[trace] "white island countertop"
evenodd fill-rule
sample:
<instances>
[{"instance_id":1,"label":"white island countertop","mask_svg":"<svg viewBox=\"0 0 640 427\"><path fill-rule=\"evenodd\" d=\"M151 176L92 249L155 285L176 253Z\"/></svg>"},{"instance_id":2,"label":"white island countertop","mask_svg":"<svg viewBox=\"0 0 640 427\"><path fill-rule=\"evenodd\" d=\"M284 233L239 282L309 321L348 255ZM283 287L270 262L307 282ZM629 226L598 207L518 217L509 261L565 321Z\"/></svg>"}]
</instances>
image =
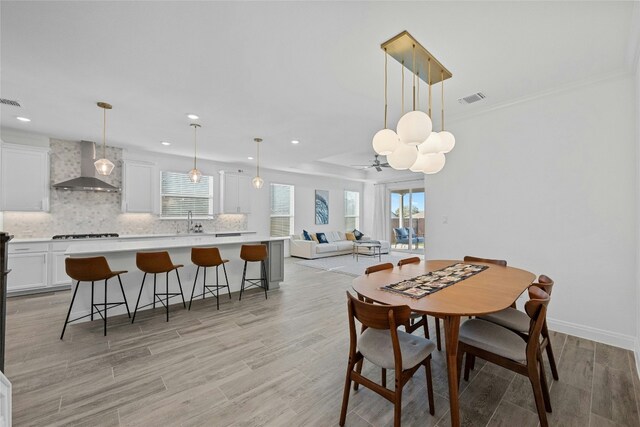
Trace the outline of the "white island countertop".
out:
<instances>
[{"instance_id":1,"label":"white island countertop","mask_svg":"<svg viewBox=\"0 0 640 427\"><path fill-rule=\"evenodd\" d=\"M171 237L165 236L152 239L147 238L138 240L128 239L124 241L112 239L100 239L89 242L85 241L81 242L73 242L67 249L65 254L70 256L101 254L119 252L126 252L149 251L164 249L192 247L257 243L269 241L288 240L289 236L283 237L257 236L242 236L216 237L215 235L201 234L193 234Z\"/></svg>"},{"instance_id":2,"label":"white island countertop","mask_svg":"<svg viewBox=\"0 0 640 427\"><path fill-rule=\"evenodd\" d=\"M163 238L178 238L198 236L206 236L239 235L256 234L256 231L246 230L240 230L236 231L217 231L198 233L177 233L155 234L137 234L121 235L118 237L113 237L73 239L53 239L49 237L18 238L11 240L11 243L25 243L58 242L75 242L100 241L104 242L109 241L113 242L122 239L126 239Z\"/></svg>"}]
</instances>

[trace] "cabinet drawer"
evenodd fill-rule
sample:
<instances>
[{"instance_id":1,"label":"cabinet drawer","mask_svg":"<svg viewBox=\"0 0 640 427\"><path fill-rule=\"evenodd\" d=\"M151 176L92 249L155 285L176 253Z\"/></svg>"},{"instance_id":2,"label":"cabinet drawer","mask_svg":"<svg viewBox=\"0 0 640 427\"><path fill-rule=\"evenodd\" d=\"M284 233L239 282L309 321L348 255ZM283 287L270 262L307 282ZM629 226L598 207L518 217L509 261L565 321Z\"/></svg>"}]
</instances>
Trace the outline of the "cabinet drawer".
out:
<instances>
[{"instance_id":1,"label":"cabinet drawer","mask_svg":"<svg viewBox=\"0 0 640 427\"><path fill-rule=\"evenodd\" d=\"M49 243L10 243L8 246L8 253L11 254L29 253L40 252L48 252L49 247Z\"/></svg>"}]
</instances>

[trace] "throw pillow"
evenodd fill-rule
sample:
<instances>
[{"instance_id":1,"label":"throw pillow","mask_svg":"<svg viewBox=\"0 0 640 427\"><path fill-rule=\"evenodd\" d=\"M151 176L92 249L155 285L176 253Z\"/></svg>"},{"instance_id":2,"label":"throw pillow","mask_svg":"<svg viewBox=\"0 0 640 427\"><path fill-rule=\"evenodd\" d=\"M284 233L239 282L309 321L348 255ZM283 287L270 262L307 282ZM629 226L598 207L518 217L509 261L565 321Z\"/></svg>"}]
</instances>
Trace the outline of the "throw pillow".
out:
<instances>
[{"instance_id":1,"label":"throw pillow","mask_svg":"<svg viewBox=\"0 0 640 427\"><path fill-rule=\"evenodd\" d=\"M316 233L317 238L319 243L329 243L327 238L325 234L326 233Z\"/></svg>"},{"instance_id":2,"label":"throw pillow","mask_svg":"<svg viewBox=\"0 0 640 427\"><path fill-rule=\"evenodd\" d=\"M356 241L356 237L355 237L354 233L351 233L347 232L346 234L345 232L346 240L351 241Z\"/></svg>"},{"instance_id":3,"label":"throw pillow","mask_svg":"<svg viewBox=\"0 0 640 427\"><path fill-rule=\"evenodd\" d=\"M316 233L310 233L310 235L313 241L316 241L314 242L318 243L318 239Z\"/></svg>"},{"instance_id":4,"label":"throw pillow","mask_svg":"<svg viewBox=\"0 0 640 427\"><path fill-rule=\"evenodd\" d=\"M406 229L404 228L394 228L394 230L396 233L396 237L399 238L406 238L408 237L408 233Z\"/></svg>"},{"instance_id":5,"label":"throw pillow","mask_svg":"<svg viewBox=\"0 0 640 427\"><path fill-rule=\"evenodd\" d=\"M306 230L303 230L303 236L304 240L310 241L313 240L310 235Z\"/></svg>"},{"instance_id":6,"label":"throw pillow","mask_svg":"<svg viewBox=\"0 0 640 427\"><path fill-rule=\"evenodd\" d=\"M353 233L356 239L357 240L361 240L364 235L364 234L359 231L356 229L354 229Z\"/></svg>"}]
</instances>

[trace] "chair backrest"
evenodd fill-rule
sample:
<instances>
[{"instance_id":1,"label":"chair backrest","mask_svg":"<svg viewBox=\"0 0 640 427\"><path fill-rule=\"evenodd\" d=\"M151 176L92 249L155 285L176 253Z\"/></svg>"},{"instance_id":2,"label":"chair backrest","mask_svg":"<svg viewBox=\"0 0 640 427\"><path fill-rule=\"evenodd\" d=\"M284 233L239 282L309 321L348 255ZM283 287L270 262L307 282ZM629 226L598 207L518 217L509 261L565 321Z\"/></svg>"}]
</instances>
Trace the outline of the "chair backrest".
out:
<instances>
[{"instance_id":1,"label":"chair backrest","mask_svg":"<svg viewBox=\"0 0 640 427\"><path fill-rule=\"evenodd\" d=\"M409 257L411 258L407 258L399 260L397 265L400 266L402 266L406 264L419 263L421 262L421 259L418 257Z\"/></svg>"},{"instance_id":2,"label":"chair backrest","mask_svg":"<svg viewBox=\"0 0 640 427\"><path fill-rule=\"evenodd\" d=\"M256 245L241 245L240 258L245 261L254 262L266 260L268 257L268 252L266 244L258 244Z\"/></svg>"},{"instance_id":3,"label":"chair backrest","mask_svg":"<svg viewBox=\"0 0 640 427\"><path fill-rule=\"evenodd\" d=\"M100 257L80 258L65 258L65 269L68 276L77 281L92 281L105 280L114 276L105 257L101 256Z\"/></svg>"},{"instance_id":4,"label":"chair backrest","mask_svg":"<svg viewBox=\"0 0 640 427\"><path fill-rule=\"evenodd\" d=\"M540 275L537 282L532 285L540 288L544 291L550 296L551 295L554 282L552 279L545 275Z\"/></svg>"},{"instance_id":5,"label":"chair backrest","mask_svg":"<svg viewBox=\"0 0 640 427\"><path fill-rule=\"evenodd\" d=\"M368 267L365 271L365 274L370 274L375 272L384 270L389 269L393 269L394 265L391 263L382 263L384 264L379 264Z\"/></svg>"},{"instance_id":6,"label":"chair backrest","mask_svg":"<svg viewBox=\"0 0 640 427\"><path fill-rule=\"evenodd\" d=\"M480 262L494 264L500 266L506 267L507 265L507 261L505 260L492 259L482 258L471 256L465 256L464 259L465 262Z\"/></svg>"},{"instance_id":7,"label":"chair backrest","mask_svg":"<svg viewBox=\"0 0 640 427\"><path fill-rule=\"evenodd\" d=\"M529 287L528 291L530 300L525 303L525 311L530 318L530 325L527 346L527 358L536 357L537 352L539 349L539 344L540 334L546 318L546 312L550 299L549 295L543 290L537 286L534 285Z\"/></svg>"},{"instance_id":8,"label":"chair backrest","mask_svg":"<svg viewBox=\"0 0 640 427\"><path fill-rule=\"evenodd\" d=\"M210 267L217 266L222 264L222 260L219 249L216 247L210 247L208 248L192 248L191 253L191 259L194 264L198 266L206 267Z\"/></svg>"},{"instance_id":9,"label":"chair backrest","mask_svg":"<svg viewBox=\"0 0 640 427\"><path fill-rule=\"evenodd\" d=\"M142 271L146 273L162 273L171 271L174 267L169 254L166 250L161 252L140 252L136 253L136 266Z\"/></svg>"}]
</instances>

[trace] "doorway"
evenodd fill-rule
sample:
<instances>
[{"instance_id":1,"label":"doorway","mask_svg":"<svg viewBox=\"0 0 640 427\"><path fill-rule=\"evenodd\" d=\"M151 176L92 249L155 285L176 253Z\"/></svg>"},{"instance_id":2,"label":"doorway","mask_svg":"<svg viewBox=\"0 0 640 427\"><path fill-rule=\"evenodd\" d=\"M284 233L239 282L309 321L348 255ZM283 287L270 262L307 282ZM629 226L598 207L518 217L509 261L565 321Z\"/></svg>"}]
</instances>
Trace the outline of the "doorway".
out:
<instances>
[{"instance_id":1,"label":"doorway","mask_svg":"<svg viewBox=\"0 0 640 427\"><path fill-rule=\"evenodd\" d=\"M424 249L425 215L424 211L425 205L425 192L424 188L409 188L405 189L395 189L390 191L390 202L391 212L390 216L391 242L393 250L411 253L422 253Z\"/></svg>"}]
</instances>

